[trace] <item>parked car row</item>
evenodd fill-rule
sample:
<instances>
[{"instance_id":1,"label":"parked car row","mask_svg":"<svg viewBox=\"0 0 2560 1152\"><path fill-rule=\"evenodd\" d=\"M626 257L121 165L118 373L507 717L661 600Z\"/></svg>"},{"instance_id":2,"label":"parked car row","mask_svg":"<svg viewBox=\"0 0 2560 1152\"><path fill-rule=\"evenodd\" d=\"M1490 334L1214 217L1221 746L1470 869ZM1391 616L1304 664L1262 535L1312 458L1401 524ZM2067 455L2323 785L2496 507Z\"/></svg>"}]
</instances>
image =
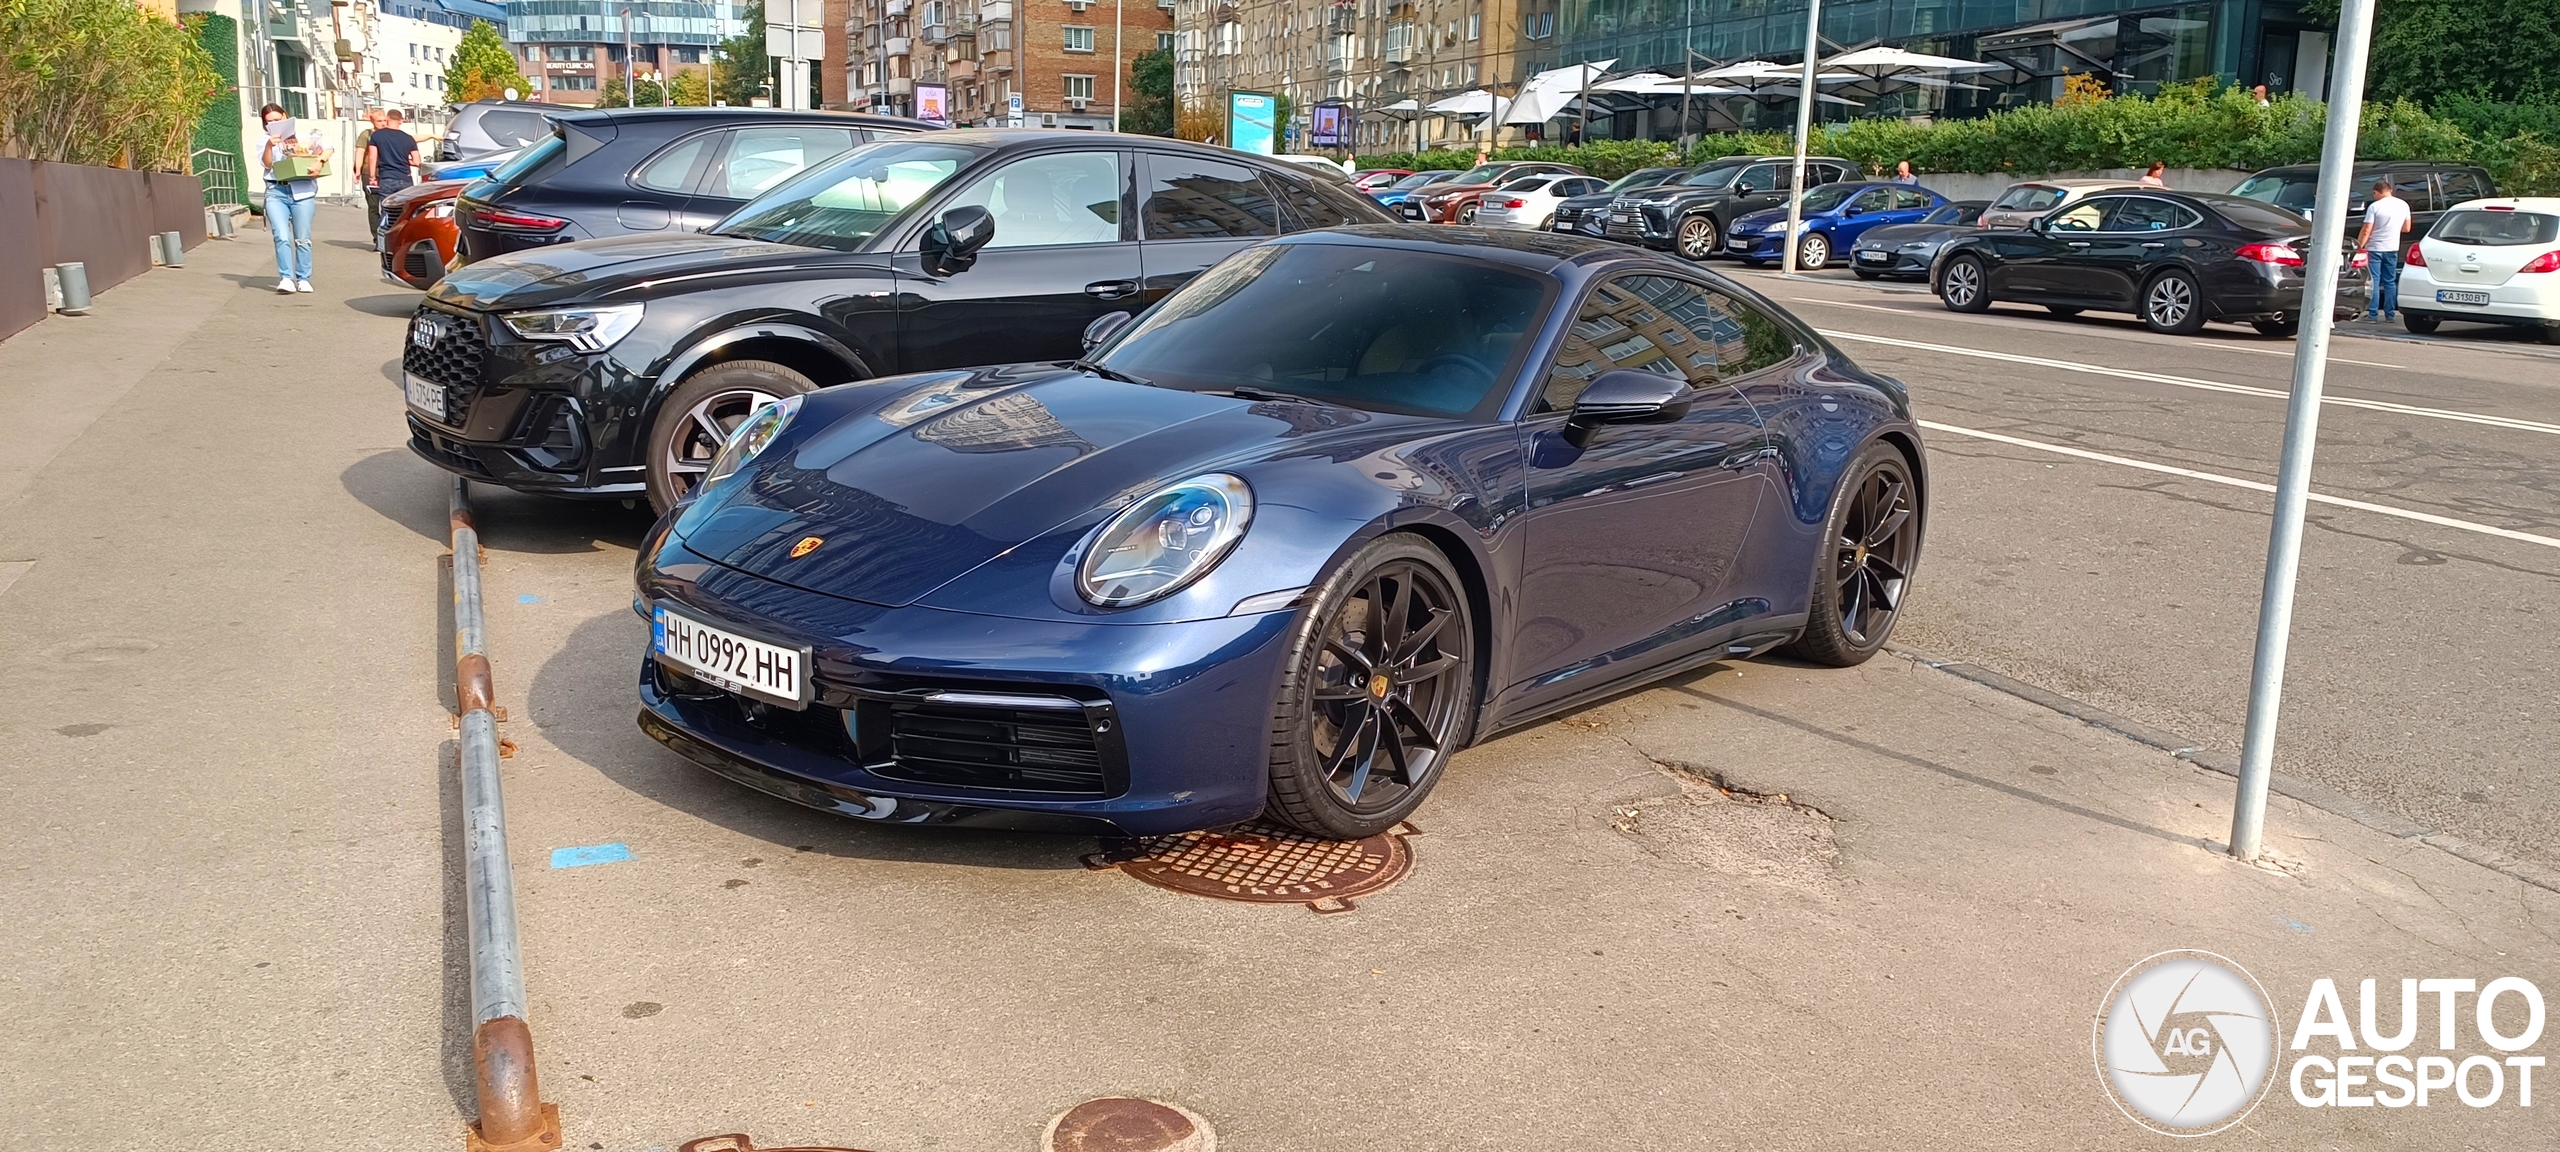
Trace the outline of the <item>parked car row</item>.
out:
<instances>
[{"instance_id":1,"label":"parked car row","mask_svg":"<svg viewBox=\"0 0 2560 1152\"><path fill-rule=\"evenodd\" d=\"M1692 263L1596 238L1401 225L1344 181L1271 159L1151 137L1024 130L893 133L783 179L704 231L645 230L524 247L462 263L431 288L409 326L402 362L412 451L456 475L536 493L649 501L664 514L641 544L635 609L651 626L636 688L642 729L707 770L784 799L861 819L1154 835L1269 817L1326 838L1374 835L1412 814L1458 751L1483 738L1699 665L1779 649L1813 664L1856 665L1886 644L1913 579L1927 522L1925 458L1905 387L1857 366L1777 304ZM471 184L460 203L509 203ZM696 158L694 195L719 161Z\"/></svg>"}]
</instances>

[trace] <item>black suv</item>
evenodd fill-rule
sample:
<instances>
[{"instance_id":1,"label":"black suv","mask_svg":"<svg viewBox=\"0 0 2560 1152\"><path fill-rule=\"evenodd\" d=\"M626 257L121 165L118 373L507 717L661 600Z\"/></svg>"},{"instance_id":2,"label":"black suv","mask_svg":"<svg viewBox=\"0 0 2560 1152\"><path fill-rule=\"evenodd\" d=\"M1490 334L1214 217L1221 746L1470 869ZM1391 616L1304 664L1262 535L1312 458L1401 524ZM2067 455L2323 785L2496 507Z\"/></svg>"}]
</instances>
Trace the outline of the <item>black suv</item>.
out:
<instances>
[{"instance_id":1,"label":"black suv","mask_svg":"<svg viewBox=\"0 0 2560 1152\"><path fill-rule=\"evenodd\" d=\"M2394 186L2394 195L2408 202L2413 220L2400 248L2426 235L2443 211L2466 200L2494 197L2498 192L2487 170L2473 165L2422 161L2363 161L2353 165L2344 235L2350 242L2360 229L2373 184L2386 177ZM2319 172L2317 164L2270 168L2248 176L2231 193L2266 202L2305 217L2311 215Z\"/></svg>"},{"instance_id":2,"label":"black suv","mask_svg":"<svg viewBox=\"0 0 2560 1152\"><path fill-rule=\"evenodd\" d=\"M742 108L640 108L553 112L551 133L480 182L466 188L455 209L459 254L465 263L527 248L634 233L695 230L724 218L761 193L805 168L879 137L931 129L924 121L843 113Z\"/></svg>"},{"instance_id":3,"label":"black suv","mask_svg":"<svg viewBox=\"0 0 2560 1152\"><path fill-rule=\"evenodd\" d=\"M1621 196L1608 207L1605 236L1672 251L1696 261L1721 253L1728 224L1742 214L1785 205L1793 169L1793 156L1734 156L1717 159L1676 180ZM1837 157L1812 157L1806 161L1806 184L1810 187L1864 176L1861 165Z\"/></svg>"},{"instance_id":4,"label":"black suv","mask_svg":"<svg viewBox=\"0 0 2560 1152\"><path fill-rule=\"evenodd\" d=\"M1239 152L1144 136L972 128L881 140L796 176L705 233L661 232L516 252L451 272L424 299L410 325L403 359L412 450L450 472L530 492L672 503L702 477L732 430L759 406L824 385L905 372L1079 357L1087 327L1113 312L1140 310L1229 255L1282 232L1391 221L1382 209L1343 182Z\"/></svg>"}]
</instances>

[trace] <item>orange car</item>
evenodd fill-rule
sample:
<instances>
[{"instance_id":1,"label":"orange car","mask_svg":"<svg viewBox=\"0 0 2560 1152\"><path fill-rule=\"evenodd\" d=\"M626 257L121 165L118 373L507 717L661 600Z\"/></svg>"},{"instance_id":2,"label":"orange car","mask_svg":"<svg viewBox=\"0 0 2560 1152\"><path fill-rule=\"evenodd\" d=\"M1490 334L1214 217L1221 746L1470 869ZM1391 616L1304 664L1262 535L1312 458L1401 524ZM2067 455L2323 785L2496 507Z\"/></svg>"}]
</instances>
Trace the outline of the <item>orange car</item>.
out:
<instances>
[{"instance_id":1,"label":"orange car","mask_svg":"<svg viewBox=\"0 0 2560 1152\"><path fill-rule=\"evenodd\" d=\"M382 201L382 219L377 223L377 245L384 275L414 288L427 289L440 279L457 251L458 231L452 216L458 194L472 180L458 179L424 182L394 193Z\"/></svg>"}]
</instances>

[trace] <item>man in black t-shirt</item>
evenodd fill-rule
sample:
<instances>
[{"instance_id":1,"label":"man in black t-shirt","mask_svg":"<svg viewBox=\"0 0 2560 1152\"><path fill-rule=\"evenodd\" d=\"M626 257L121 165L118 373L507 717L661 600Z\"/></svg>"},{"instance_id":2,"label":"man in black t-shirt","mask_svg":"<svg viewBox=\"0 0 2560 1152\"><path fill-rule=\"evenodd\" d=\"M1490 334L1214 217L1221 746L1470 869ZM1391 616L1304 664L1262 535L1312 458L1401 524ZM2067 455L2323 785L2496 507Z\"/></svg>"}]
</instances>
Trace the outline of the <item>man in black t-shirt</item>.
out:
<instances>
[{"instance_id":1,"label":"man in black t-shirt","mask_svg":"<svg viewBox=\"0 0 2560 1152\"><path fill-rule=\"evenodd\" d=\"M382 199L415 183L419 160L417 141L403 129L403 113L394 109L383 112L383 127L371 132L362 160L369 214L377 229L380 225Z\"/></svg>"}]
</instances>

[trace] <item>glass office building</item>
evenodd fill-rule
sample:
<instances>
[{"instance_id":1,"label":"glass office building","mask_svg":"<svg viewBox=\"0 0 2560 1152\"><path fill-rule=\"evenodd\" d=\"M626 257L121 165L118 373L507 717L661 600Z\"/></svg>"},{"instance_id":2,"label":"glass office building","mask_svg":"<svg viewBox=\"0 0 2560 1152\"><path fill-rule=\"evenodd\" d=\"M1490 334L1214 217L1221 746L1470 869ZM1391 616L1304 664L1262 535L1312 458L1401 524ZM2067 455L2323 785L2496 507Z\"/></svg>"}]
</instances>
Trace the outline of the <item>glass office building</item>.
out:
<instances>
[{"instance_id":1,"label":"glass office building","mask_svg":"<svg viewBox=\"0 0 2560 1152\"><path fill-rule=\"evenodd\" d=\"M577 44L619 46L627 39L636 45L670 45L708 48L726 36L723 5L689 0L511 0L505 5L507 39L520 44Z\"/></svg>"}]
</instances>

